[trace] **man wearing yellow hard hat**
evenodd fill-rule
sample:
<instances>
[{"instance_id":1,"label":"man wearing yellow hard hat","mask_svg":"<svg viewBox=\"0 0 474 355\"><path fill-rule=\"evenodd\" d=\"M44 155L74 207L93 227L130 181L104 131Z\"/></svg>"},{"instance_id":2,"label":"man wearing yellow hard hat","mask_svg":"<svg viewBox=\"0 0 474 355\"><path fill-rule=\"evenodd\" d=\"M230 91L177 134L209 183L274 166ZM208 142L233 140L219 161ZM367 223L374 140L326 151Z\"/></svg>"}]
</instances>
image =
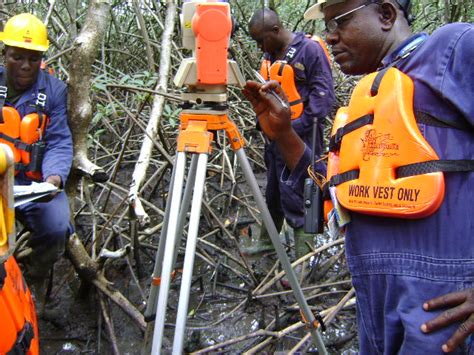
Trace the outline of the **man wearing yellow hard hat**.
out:
<instances>
[{"instance_id":1,"label":"man wearing yellow hard hat","mask_svg":"<svg viewBox=\"0 0 474 355\"><path fill-rule=\"evenodd\" d=\"M354 75L365 74L354 90L348 107L340 109L336 116L330 142L330 156L328 170L327 197L335 208L329 212L329 221L336 227L345 226L346 255L356 293L360 354L439 354L445 352L460 354L474 354L472 341L474 326L474 163L474 25L465 23L454 23L443 26L430 35L424 33L412 34L411 27L410 0L318 0L305 14L305 19L322 19L326 26L326 39L335 61L344 73ZM304 183L302 171L311 163L311 153L292 129L289 112L268 91L282 92L275 81L265 84L248 82L244 92L253 105L264 128L280 149L288 170L288 181L296 187Z\"/></svg>"},{"instance_id":2,"label":"man wearing yellow hard hat","mask_svg":"<svg viewBox=\"0 0 474 355\"><path fill-rule=\"evenodd\" d=\"M8 144L14 152L15 162L15 185L28 185L34 182L48 182L59 188L64 187L72 164L72 137L67 121L67 87L63 82L40 69L43 56L49 45L46 27L38 18L31 14L25 13L10 17L0 35L0 40L4 45L3 52L4 66L0 66L0 105L1 111L0 142ZM15 208L16 217L32 232L28 242L33 251L25 262L25 276L40 299L44 283L53 264L63 253L66 238L73 230L70 220L70 214L66 195L62 190L47 202L30 202Z\"/></svg>"}]
</instances>

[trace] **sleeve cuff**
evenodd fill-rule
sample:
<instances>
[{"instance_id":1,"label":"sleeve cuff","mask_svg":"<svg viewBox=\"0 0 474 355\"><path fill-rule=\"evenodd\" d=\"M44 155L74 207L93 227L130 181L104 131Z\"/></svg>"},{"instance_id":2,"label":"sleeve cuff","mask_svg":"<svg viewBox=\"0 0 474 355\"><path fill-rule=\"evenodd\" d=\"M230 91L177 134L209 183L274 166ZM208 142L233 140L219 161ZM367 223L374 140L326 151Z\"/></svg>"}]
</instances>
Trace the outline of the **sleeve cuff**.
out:
<instances>
[{"instance_id":1,"label":"sleeve cuff","mask_svg":"<svg viewBox=\"0 0 474 355\"><path fill-rule=\"evenodd\" d=\"M311 162L311 155L312 157L311 150L305 145L304 152L296 166L294 170L290 171L286 166L282 171L280 178L281 183L282 183L293 189L297 188L303 184L304 184L304 180L308 177L307 169Z\"/></svg>"}]
</instances>

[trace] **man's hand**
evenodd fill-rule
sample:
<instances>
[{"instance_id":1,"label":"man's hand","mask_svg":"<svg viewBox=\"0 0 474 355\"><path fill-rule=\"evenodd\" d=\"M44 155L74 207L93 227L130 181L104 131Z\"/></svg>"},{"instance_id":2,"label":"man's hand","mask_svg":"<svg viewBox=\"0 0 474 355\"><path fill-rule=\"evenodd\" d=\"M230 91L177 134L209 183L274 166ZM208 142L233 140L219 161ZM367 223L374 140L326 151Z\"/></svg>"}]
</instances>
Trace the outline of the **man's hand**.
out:
<instances>
[{"instance_id":1,"label":"man's hand","mask_svg":"<svg viewBox=\"0 0 474 355\"><path fill-rule=\"evenodd\" d=\"M57 187L58 189L61 188L62 181L60 176L55 175L51 175L46 178L45 182L49 183ZM36 200L36 202L41 202L43 203L51 201L58 193L57 190L56 192L52 192L49 194L41 198Z\"/></svg>"},{"instance_id":2,"label":"man's hand","mask_svg":"<svg viewBox=\"0 0 474 355\"><path fill-rule=\"evenodd\" d=\"M291 113L289 108L283 107L279 101L269 92L272 90L286 101L286 96L277 81L271 81L265 84L258 83L253 81L248 81L244 87L243 92L253 106L253 108L257 115L261 129L270 140L275 141L280 152L287 167L292 171L300 160L304 152L305 148L304 143L293 129L291 123Z\"/></svg>"},{"instance_id":3,"label":"man's hand","mask_svg":"<svg viewBox=\"0 0 474 355\"><path fill-rule=\"evenodd\" d=\"M432 299L423 304L424 311L429 311L441 308L449 308L437 317L426 323L421 326L421 330L425 333L429 333L450 325L456 322L463 322L451 337L442 347L443 352L450 352L454 350L468 338L468 336L474 333L474 287L463 291L451 293Z\"/></svg>"},{"instance_id":4,"label":"man's hand","mask_svg":"<svg viewBox=\"0 0 474 355\"><path fill-rule=\"evenodd\" d=\"M260 126L265 135L271 140L276 140L280 138L280 136L291 130L291 113L289 108L284 108L270 92L272 90L287 102L287 98L280 85L275 81L271 81L265 84L258 83L253 81L248 81L243 89L243 93L251 103L258 118Z\"/></svg>"},{"instance_id":5,"label":"man's hand","mask_svg":"<svg viewBox=\"0 0 474 355\"><path fill-rule=\"evenodd\" d=\"M51 175L46 178L45 182L51 183L52 184L58 188L62 187L61 186L62 180L61 182L61 177L57 175Z\"/></svg>"}]
</instances>

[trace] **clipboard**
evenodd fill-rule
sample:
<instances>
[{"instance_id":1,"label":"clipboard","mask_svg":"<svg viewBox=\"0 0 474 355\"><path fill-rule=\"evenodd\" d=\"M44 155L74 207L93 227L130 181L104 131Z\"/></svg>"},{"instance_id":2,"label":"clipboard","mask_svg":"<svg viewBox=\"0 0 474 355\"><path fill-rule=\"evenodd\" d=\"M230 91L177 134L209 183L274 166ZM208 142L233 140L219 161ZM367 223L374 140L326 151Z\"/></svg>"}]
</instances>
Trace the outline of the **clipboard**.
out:
<instances>
[{"instance_id":1,"label":"clipboard","mask_svg":"<svg viewBox=\"0 0 474 355\"><path fill-rule=\"evenodd\" d=\"M37 183L33 182L29 185L14 185L13 189L14 199L14 206L15 208L24 204L30 202L40 199L49 195L56 192L61 191L56 186L50 183L46 182Z\"/></svg>"}]
</instances>

